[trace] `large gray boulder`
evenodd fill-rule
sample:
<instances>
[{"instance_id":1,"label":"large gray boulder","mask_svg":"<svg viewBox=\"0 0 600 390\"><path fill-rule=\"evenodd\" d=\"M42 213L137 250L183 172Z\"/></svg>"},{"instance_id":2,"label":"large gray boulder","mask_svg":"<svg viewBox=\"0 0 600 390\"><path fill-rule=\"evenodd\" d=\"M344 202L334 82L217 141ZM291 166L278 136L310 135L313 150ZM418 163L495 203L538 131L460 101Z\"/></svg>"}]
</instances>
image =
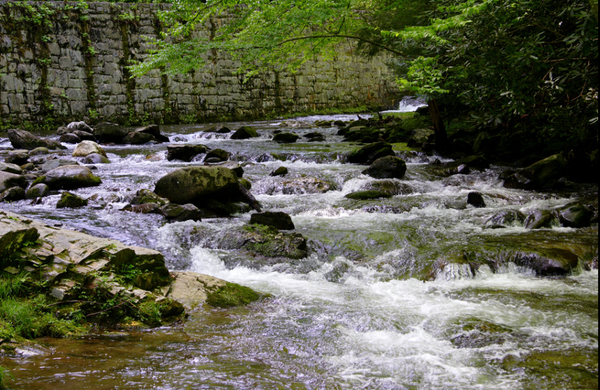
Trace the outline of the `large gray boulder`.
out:
<instances>
[{"instance_id":1,"label":"large gray boulder","mask_svg":"<svg viewBox=\"0 0 600 390\"><path fill-rule=\"evenodd\" d=\"M217 197L221 200L226 200L230 197L239 196L239 190L240 186L236 173L231 169L219 167L198 166L200 167L187 167L178 169L170 173L158 180L156 184L154 192L161 197L169 199L170 202L178 204L201 204L204 199L213 197Z\"/></svg>"},{"instance_id":2,"label":"large gray boulder","mask_svg":"<svg viewBox=\"0 0 600 390\"><path fill-rule=\"evenodd\" d=\"M60 142L53 140L36 136L26 131L18 129L9 129L8 132L8 136L11 143L15 149L24 149L31 150L35 149L39 147L45 147L49 149L55 150L59 150L66 149Z\"/></svg>"},{"instance_id":3,"label":"large gray boulder","mask_svg":"<svg viewBox=\"0 0 600 390\"><path fill-rule=\"evenodd\" d=\"M93 174L87 167L76 165L68 165L64 166L61 166L46 173L45 177L41 180L53 190L62 189L75 189L85 187L97 186L101 184L101 179Z\"/></svg>"}]
</instances>

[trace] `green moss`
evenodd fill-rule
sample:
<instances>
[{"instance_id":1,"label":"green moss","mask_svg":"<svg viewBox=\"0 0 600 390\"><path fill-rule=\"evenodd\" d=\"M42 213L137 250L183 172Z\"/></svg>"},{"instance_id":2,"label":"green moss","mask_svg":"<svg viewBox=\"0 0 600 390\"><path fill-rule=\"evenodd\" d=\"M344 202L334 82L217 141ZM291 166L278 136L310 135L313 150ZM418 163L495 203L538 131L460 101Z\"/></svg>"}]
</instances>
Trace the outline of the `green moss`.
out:
<instances>
[{"instance_id":1,"label":"green moss","mask_svg":"<svg viewBox=\"0 0 600 390\"><path fill-rule=\"evenodd\" d=\"M247 287L228 282L226 286L221 287L208 295L206 302L211 306L219 308L227 308L246 305L261 299L262 295Z\"/></svg>"}]
</instances>

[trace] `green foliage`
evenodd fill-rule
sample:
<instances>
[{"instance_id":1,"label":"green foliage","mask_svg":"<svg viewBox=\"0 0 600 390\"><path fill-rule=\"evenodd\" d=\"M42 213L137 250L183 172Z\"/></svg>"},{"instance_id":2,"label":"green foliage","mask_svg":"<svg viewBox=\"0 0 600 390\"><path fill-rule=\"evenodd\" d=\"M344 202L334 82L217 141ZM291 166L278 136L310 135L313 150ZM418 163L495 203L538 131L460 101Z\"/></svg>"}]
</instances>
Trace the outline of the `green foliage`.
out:
<instances>
[{"instance_id":1,"label":"green foliage","mask_svg":"<svg viewBox=\"0 0 600 390\"><path fill-rule=\"evenodd\" d=\"M69 335L82 333L83 328L75 323L55 317L53 313L48 308L45 296L37 294L38 285L30 280L28 274L20 274L16 276L1 276L0 281L0 337L5 338L25 338L29 339L40 337L64 337Z\"/></svg>"},{"instance_id":2,"label":"green foliage","mask_svg":"<svg viewBox=\"0 0 600 390\"><path fill-rule=\"evenodd\" d=\"M0 390L8 389L7 383L11 378L11 376L6 368L0 366Z\"/></svg>"},{"instance_id":3,"label":"green foliage","mask_svg":"<svg viewBox=\"0 0 600 390\"><path fill-rule=\"evenodd\" d=\"M170 28L165 36L151 42L157 49L146 61L133 67L134 73L140 75L154 69L169 73L184 73L209 64L223 52L240 63L240 71L249 79L262 70L286 68L292 71L317 56L328 58L335 57L340 45L351 44L352 49L369 56L384 51L391 54L391 62L398 75L399 87L455 107L445 113L463 115L470 111L472 125L495 129L504 135L523 131L540 140L546 139L557 145L597 145L598 95L598 22L596 0L318 0L311 1L283 0L277 2L225 0L181 0L162 16L162 22ZM198 28L210 33L195 33Z\"/></svg>"}]
</instances>

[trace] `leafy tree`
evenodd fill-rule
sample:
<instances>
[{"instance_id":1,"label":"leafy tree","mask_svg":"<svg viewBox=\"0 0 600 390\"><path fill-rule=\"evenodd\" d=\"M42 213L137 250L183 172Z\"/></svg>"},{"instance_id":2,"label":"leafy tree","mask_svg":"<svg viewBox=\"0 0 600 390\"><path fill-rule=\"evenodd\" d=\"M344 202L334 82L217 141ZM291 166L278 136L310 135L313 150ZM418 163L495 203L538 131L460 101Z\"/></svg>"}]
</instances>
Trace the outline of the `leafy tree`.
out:
<instances>
[{"instance_id":1,"label":"leafy tree","mask_svg":"<svg viewBox=\"0 0 600 390\"><path fill-rule=\"evenodd\" d=\"M447 138L436 100L452 101L470 112L476 124L501 133L504 138L521 131L555 143L586 144L591 139L597 143L597 77L598 33L597 0L314 0L309 2L296 0L177 0L172 10L163 14L163 22L170 27L166 36L154 41L158 49L145 62L133 67L138 75L157 67L167 73L184 73L203 66L219 51L227 52L240 63L240 70L250 77L267 65L294 70L315 56L332 56L339 42L351 42L362 54L373 55L383 51L390 53L399 76L399 86L425 96L428 100L436 134L436 145L442 149L447 146ZM210 34L195 33L197 26L208 26Z\"/></svg>"}]
</instances>

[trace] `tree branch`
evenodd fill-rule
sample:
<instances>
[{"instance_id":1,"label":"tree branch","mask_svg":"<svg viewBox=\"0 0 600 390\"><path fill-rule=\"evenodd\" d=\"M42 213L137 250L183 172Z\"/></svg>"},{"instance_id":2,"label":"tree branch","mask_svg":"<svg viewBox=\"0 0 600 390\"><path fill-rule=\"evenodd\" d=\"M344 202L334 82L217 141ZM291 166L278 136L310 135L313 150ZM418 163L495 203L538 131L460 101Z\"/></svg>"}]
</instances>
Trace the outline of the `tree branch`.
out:
<instances>
[{"instance_id":1,"label":"tree branch","mask_svg":"<svg viewBox=\"0 0 600 390\"><path fill-rule=\"evenodd\" d=\"M292 38L280 42L277 46L281 46L287 43L302 40L316 39L337 38L342 38L351 39L364 42L378 47L384 50L392 53L398 55L403 56L403 53L387 46L378 43L361 37L351 35L341 34L332 34L330 35L319 35L307 36Z\"/></svg>"}]
</instances>

